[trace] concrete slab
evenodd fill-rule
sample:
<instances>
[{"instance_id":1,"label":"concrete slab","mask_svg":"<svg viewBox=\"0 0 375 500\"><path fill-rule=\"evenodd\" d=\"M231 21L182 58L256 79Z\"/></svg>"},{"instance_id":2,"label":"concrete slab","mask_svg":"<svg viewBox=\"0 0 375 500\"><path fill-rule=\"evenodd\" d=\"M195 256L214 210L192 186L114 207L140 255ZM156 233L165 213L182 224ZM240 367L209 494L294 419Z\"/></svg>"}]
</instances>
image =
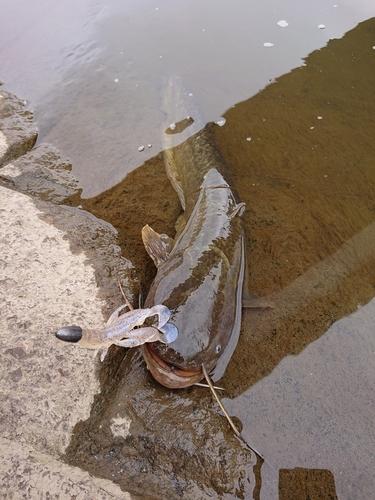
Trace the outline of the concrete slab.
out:
<instances>
[{"instance_id":1,"label":"concrete slab","mask_svg":"<svg viewBox=\"0 0 375 500\"><path fill-rule=\"evenodd\" d=\"M50 204L0 186L0 244L1 248L0 269L0 375L2 382L0 393L0 433L2 437L0 475L8 478L7 498L16 498L21 486L25 488L25 498L50 498L52 476L55 486L73 485L79 492L82 480L85 485L77 498L107 498L91 477L58 462L58 457L65 451L76 423L89 417L95 395L100 391L98 372L99 361L94 352L57 341L53 332L62 325L75 323L99 329L106 323L103 313L116 295L121 299L115 279L107 275L117 274L123 277L125 289L129 286L126 275L131 272L131 265L121 257L120 249L115 244L115 236L111 230L83 214ZM108 300L100 296L96 277L100 271L92 263L101 260L102 280ZM88 253L84 251L86 244L94 239L99 251L89 247ZM107 281L113 282L114 288L105 287ZM15 474L18 469L25 472Z\"/></svg>"},{"instance_id":2,"label":"concrete slab","mask_svg":"<svg viewBox=\"0 0 375 500\"><path fill-rule=\"evenodd\" d=\"M76 467L71 467L55 459L49 455L37 451L29 445L23 445L14 441L8 441L0 438L1 475L0 490L0 497L5 500L32 499L46 500L50 499L69 500L73 498L77 500L128 500L132 498L128 493L121 491L120 487L110 481L96 478Z\"/></svg>"}]
</instances>

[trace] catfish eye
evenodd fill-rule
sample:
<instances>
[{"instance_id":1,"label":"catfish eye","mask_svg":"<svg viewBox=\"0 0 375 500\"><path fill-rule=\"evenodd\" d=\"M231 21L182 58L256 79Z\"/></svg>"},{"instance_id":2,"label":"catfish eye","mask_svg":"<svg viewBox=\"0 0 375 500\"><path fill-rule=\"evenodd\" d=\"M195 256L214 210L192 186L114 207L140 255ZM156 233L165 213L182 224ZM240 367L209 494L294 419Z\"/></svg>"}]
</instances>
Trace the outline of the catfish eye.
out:
<instances>
[{"instance_id":1,"label":"catfish eye","mask_svg":"<svg viewBox=\"0 0 375 500\"><path fill-rule=\"evenodd\" d=\"M217 345L215 350L217 354L221 352L221 345Z\"/></svg>"}]
</instances>

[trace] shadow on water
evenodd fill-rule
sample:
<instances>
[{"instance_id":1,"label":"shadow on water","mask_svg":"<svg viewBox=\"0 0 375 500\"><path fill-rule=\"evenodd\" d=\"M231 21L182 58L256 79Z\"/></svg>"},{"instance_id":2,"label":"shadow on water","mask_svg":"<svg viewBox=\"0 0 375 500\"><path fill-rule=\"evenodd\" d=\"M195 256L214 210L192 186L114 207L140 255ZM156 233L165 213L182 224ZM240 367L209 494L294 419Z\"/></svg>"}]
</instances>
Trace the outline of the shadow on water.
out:
<instances>
[{"instance_id":1,"label":"shadow on water","mask_svg":"<svg viewBox=\"0 0 375 500\"><path fill-rule=\"evenodd\" d=\"M285 75L252 98L228 110L224 127L214 127L217 140L234 176L246 205L247 254L250 292L271 297L275 304L274 311L244 311L240 342L221 382L232 399L225 400L231 414L241 418L244 435L279 472L278 476L266 463L259 474L259 463L237 446L208 395L194 388L175 392L160 387L148 376L138 353L129 353L119 371L116 390L93 413L91 420L80 425L68 453L68 459L93 473L110 478L125 488L163 498L205 498L201 492L223 498L313 498L335 498L335 480L340 499L368 498L375 486L373 471L368 464L375 451L372 444L373 372L372 307L366 306L351 317L341 320L375 297L375 140L375 86L375 18L358 25L341 40L331 40L326 47L309 55L303 66ZM173 226L180 212L179 202L165 175L162 156L158 155L130 174L121 183L96 198L69 200L111 223L118 230L124 254L138 270L144 295L155 273L141 242L140 228L148 222L156 231L174 234ZM325 489L331 496L318 496Z\"/></svg>"}]
</instances>

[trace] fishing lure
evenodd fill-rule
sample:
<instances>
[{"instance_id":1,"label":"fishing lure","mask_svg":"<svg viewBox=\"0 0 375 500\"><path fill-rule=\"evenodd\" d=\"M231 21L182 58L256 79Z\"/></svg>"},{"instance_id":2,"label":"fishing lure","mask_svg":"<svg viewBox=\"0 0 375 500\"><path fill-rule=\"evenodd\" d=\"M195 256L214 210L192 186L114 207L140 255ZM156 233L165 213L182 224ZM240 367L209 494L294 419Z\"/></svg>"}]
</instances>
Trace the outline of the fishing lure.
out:
<instances>
[{"instance_id":1,"label":"fishing lure","mask_svg":"<svg viewBox=\"0 0 375 500\"><path fill-rule=\"evenodd\" d=\"M178 337L178 331L176 326L168 322L170 315L169 309L163 305L156 305L150 308L140 309L132 309L120 316L120 312L130 304L123 304L112 313L104 329L84 329L79 326L75 325L63 327L56 331L55 335L59 339L67 342L76 343L86 348L100 350L102 351L100 359L103 361L110 346L115 345L123 347L135 347L143 344L147 342L153 342L157 341L168 344L173 342ZM150 326L143 326L147 320L157 316L157 320Z\"/></svg>"}]
</instances>

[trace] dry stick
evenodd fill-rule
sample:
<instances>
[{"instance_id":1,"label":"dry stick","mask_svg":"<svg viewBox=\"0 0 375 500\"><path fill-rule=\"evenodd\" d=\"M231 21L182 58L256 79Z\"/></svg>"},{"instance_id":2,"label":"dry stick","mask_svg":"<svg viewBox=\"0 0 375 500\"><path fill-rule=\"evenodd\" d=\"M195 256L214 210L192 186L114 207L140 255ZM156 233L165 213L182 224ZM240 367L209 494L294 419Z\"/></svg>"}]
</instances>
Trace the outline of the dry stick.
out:
<instances>
[{"instance_id":1,"label":"dry stick","mask_svg":"<svg viewBox=\"0 0 375 500\"><path fill-rule=\"evenodd\" d=\"M201 383L198 383L198 382L194 384L193 385L206 388L210 388L209 385ZM219 390L220 390L224 391L225 389L225 388L214 386L214 389Z\"/></svg>"},{"instance_id":2,"label":"dry stick","mask_svg":"<svg viewBox=\"0 0 375 500\"><path fill-rule=\"evenodd\" d=\"M124 299L127 306L128 306L129 310L134 310L133 306L131 305L124 292L121 285L120 279L118 277L118 283L119 287Z\"/></svg>"},{"instance_id":3,"label":"dry stick","mask_svg":"<svg viewBox=\"0 0 375 500\"><path fill-rule=\"evenodd\" d=\"M249 445L243 437L235 425L233 421L225 409L219 398L217 394L210 378L204 365L202 363L202 371L214 397L216 400L220 408L224 414L237 437L239 437L244 444L248 448L253 452L261 457L272 469L276 470L257 450Z\"/></svg>"},{"instance_id":4,"label":"dry stick","mask_svg":"<svg viewBox=\"0 0 375 500\"><path fill-rule=\"evenodd\" d=\"M208 384L219 406L223 412L229 423L232 428L237 436L243 439L238 429L237 428L229 415L222 404L215 390L211 380L203 364L202 365L202 370Z\"/></svg>"}]
</instances>

